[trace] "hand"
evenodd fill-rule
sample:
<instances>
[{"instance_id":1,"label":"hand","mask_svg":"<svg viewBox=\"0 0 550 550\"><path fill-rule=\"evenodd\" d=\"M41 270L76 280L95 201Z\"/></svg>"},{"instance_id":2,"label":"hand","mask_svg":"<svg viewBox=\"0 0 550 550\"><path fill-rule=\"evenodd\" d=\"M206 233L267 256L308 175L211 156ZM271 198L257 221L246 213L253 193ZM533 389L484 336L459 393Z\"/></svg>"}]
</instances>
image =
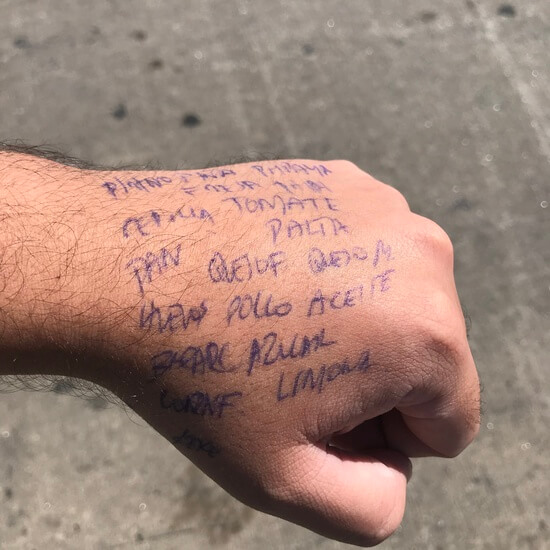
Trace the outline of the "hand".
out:
<instances>
[{"instance_id":1,"label":"hand","mask_svg":"<svg viewBox=\"0 0 550 550\"><path fill-rule=\"evenodd\" d=\"M243 502L338 540L363 545L377 544L397 529L404 512L407 480L412 469L408 457L457 455L474 439L479 427L479 385L454 284L452 246L446 234L433 222L411 213L404 198L396 190L373 179L349 162L292 161L263 162L184 172L82 173L78 199L85 209L64 221L72 228L79 228L78 248L62 291L72 298L62 308L63 337L81 358L99 357L100 361L78 373L112 389L200 468Z\"/></svg>"}]
</instances>

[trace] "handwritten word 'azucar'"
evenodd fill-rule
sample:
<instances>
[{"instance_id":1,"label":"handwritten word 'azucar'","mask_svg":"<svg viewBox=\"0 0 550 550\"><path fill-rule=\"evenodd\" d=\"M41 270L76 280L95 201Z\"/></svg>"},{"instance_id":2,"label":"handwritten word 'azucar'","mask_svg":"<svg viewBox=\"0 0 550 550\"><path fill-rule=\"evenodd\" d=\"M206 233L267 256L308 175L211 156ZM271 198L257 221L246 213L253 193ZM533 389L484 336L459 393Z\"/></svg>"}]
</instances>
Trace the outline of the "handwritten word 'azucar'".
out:
<instances>
[{"instance_id":1,"label":"handwritten word 'azucar'","mask_svg":"<svg viewBox=\"0 0 550 550\"><path fill-rule=\"evenodd\" d=\"M221 452L220 448L212 442L204 439L192 433L186 428L185 431L181 434L172 438L174 444L185 448L189 450L193 450L206 453L209 457L214 458Z\"/></svg>"},{"instance_id":2,"label":"handwritten word 'azucar'","mask_svg":"<svg viewBox=\"0 0 550 550\"><path fill-rule=\"evenodd\" d=\"M302 391L317 392L319 395L327 385L335 381L339 377L354 373L366 374L370 366L369 359L369 351L364 351L355 364L351 365L347 358L346 360L329 365L323 365L317 370L310 368L300 371L295 375L294 380L287 385L285 382L285 372L281 373L277 390L277 401L282 401L289 398L293 398Z\"/></svg>"},{"instance_id":3,"label":"handwritten word 'azucar'","mask_svg":"<svg viewBox=\"0 0 550 550\"><path fill-rule=\"evenodd\" d=\"M293 220L283 223L280 219L276 218L269 220L266 224L271 233L274 245L278 242L279 237L285 237L292 239L315 235L324 237L327 235L337 236L341 233L349 234L349 228L338 219L331 217L323 216L318 218L302 221Z\"/></svg>"},{"instance_id":4,"label":"handwritten word 'azucar'","mask_svg":"<svg viewBox=\"0 0 550 550\"><path fill-rule=\"evenodd\" d=\"M171 409L175 412L180 413L186 413L201 416L208 416L222 419L225 409L235 407L235 402L242 398L243 393L239 391L211 396L206 391L197 391L189 394L183 397L169 398L167 390L163 389L160 394L160 404L163 409Z\"/></svg>"},{"instance_id":5,"label":"handwritten word 'azucar'","mask_svg":"<svg viewBox=\"0 0 550 550\"><path fill-rule=\"evenodd\" d=\"M323 164L316 164L312 165L301 163L293 163L284 161L272 164L266 163L259 165L252 165L252 168L264 177L268 178L275 175L298 174L304 174L308 175L313 173L323 177L333 172Z\"/></svg>"},{"instance_id":6,"label":"handwritten word 'azucar'","mask_svg":"<svg viewBox=\"0 0 550 550\"><path fill-rule=\"evenodd\" d=\"M222 200L222 202L229 202L234 205L238 212L254 213L277 210L283 216L295 210L303 211L307 208L314 210L321 210L325 208L332 211L339 211L333 199L326 197L303 198L293 197L283 197L277 194L268 199L262 198L255 199L247 197L230 197Z\"/></svg>"},{"instance_id":7,"label":"handwritten word 'azucar'","mask_svg":"<svg viewBox=\"0 0 550 550\"><path fill-rule=\"evenodd\" d=\"M153 330L159 333L170 332L183 331L187 330L188 326L193 323L198 327L208 312L207 303L203 300L199 306L186 308L181 303L176 303L166 306L156 306L153 300L143 305L140 312L140 318L139 327L148 330Z\"/></svg>"},{"instance_id":8,"label":"handwritten word 'azucar'","mask_svg":"<svg viewBox=\"0 0 550 550\"><path fill-rule=\"evenodd\" d=\"M301 336L296 333L290 342L284 343L275 332L271 332L265 335L261 340L253 339L250 349L248 368L248 375L251 375L253 369L257 364L267 366L286 359L301 359L317 352L322 348L329 347L337 343L336 341L325 339L325 331L324 327L321 331L312 336Z\"/></svg>"},{"instance_id":9,"label":"handwritten word 'azucar'","mask_svg":"<svg viewBox=\"0 0 550 550\"><path fill-rule=\"evenodd\" d=\"M220 346L214 342L210 342L203 346L188 346L181 352L170 350L166 350L156 354L152 357L151 362L152 370L155 378L162 376L173 368L184 370L188 370L194 375L198 374L203 375L209 372L222 373L233 372L237 368L228 366L224 357L230 345L226 343Z\"/></svg>"},{"instance_id":10,"label":"handwritten word 'azucar'","mask_svg":"<svg viewBox=\"0 0 550 550\"><path fill-rule=\"evenodd\" d=\"M148 252L143 256L134 258L127 263L126 268L131 269L138 286L139 291L142 296L144 295L144 284L152 282L155 277L163 274L169 269L180 266L180 261L181 245L179 244L171 251L164 247L159 252Z\"/></svg>"},{"instance_id":11,"label":"handwritten word 'azucar'","mask_svg":"<svg viewBox=\"0 0 550 550\"><path fill-rule=\"evenodd\" d=\"M235 296L231 301L227 309L226 319L229 327L234 316L237 315L239 320L244 320L251 316L257 319L276 317L286 317L292 310L292 304L286 301L280 302L273 302L272 294L265 293L261 290L254 296L248 294Z\"/></svg>"},{"instance_id":12,"label":"handwritten word 'azucar'","mask_svg":"<svg viewBox=\"0 0 550 550\"><path fill-rule=\"evenodd\" d=\"M156 211L150 211L146 214L141 216L127 218L122 225L122 231L123 237L127 239L133 234L140 236L147 236L162 227L178 222L189 220L205 220L214 225L214 220L210 213L204 208L195 208L187 206L182 206L172 213L168 214Z\"/></svg>"},{"instance_id":13,"label":"handwritten word 'azucar'","mask_svg":"<svg viewBox=\"0 0 550 550\"><path fill-rule=\"evenodd\" d=\"M244 254L232 260L228 261L220 252L216 252L210 260L208 270L210 278L214 283L225 282L225 283L242 282L248 281L256 275L262 275L270 272L277 278L280 266L285 263L285 253L280 251L272 253L266 258L250 258L248 254Z\"/></svg>"}]
</instances>

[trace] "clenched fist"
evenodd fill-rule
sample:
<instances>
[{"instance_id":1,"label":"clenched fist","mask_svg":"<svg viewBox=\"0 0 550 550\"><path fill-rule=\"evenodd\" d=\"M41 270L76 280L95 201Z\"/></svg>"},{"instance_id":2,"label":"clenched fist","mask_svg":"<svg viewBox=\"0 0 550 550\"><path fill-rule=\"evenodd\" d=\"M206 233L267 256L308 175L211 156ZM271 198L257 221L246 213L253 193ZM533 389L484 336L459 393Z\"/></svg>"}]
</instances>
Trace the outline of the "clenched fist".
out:
<instances>
[{"instance_id":1,"label":"clenched fist","mask_svg":"<svg viewBox=\"0 0 550 550\"><path fill-rule=\"evenodd\" d=\"M4 177L3 201L8 204L0 245L3 255L3 290L0 307L5 335L3 356L26 355L17 368L33 372L55 372L87 378L110 388L213 479L243 502L338 540L363 545L376 544L396 530L404 513L407 481L411 472L409 457L457 455L474 439L479 427L479 384L453 279L453 248L446 234L435 223L412 213L398 191L377 181L349 162L299 160L262 162L198 170L163 172L108 172L79 170L25 156L0 153Z\"/></svg>"}]
</instances>

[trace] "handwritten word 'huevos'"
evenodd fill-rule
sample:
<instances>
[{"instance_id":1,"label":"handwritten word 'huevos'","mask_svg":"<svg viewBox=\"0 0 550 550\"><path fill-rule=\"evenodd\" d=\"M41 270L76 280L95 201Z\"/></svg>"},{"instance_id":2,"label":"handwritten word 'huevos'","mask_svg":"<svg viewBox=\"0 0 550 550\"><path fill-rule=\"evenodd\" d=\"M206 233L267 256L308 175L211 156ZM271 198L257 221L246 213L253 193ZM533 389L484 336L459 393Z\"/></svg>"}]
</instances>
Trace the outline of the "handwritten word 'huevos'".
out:
<instances>
[{"instance_id":1,"label":"handwritten word 'huevos'","mask_svg":"<svg viewBox=\"0 0 550 550\"><path fill-rule=\"evenodd\" d=\"M317 352L322 348L329 347L336 344L336 341L325 339L325 328L312 336L301 336L297 334L289 341L284 342L274 331L267 334L260 340L254 338L250 347L248 366L248 375L250 375L256 365L268 366L280 361L288 359L301 359Z\"/></svg>"},{"instance_id":2,"label":"handwritten word 'huevos'","mask_svg":"<svg viewBox=\"0 0 550 550\"><path fill-rule=\"evenodd\" d=\"M208 392L204 391L196 391L183 397L169 398L167 390L163 389L160 394L160 404L163 409L171 409L177 413L184 413L202 416L207 416L221 419L226 409L235 407L235 402L242 398L242 392L238 391L210 396Z\"/></svg>"},{"instance_id":3,"label":"handwritten word 'huevos'","mask_svg":"<svg viewBox=\"0 0 550 550\"><path fill-rule=\"evenodd\" d=\"M182 206L174 212L169 214L162 212L152 210L141 216L130 217L125 220L122 226L122 233L124 238L127 239L132 235L139 236L147 236L161 228L165 228L168 226L177 222L182 222L192 220L207 220L210 224L214 224L214 220L210 213L204 208L196 208L188 206Z\"/></svg>"},{"instance_id":4,"label":"handwritten word 'huevos'","mask_svg":"<svg viewBox=\"0 0 550 550\"><path fill-rule=\"evenodd\" d=\"M294 376L294 380L287 384L285 381L285 373L281 373L277 389L277 401L283 401L289 398L295 398L298 393L305 391L321 393L327 384L331 384L337 379L342 376L346 376L353 373L363 374L367 373L370 366L369 359L369 351L364 351L355 364L350 364L348 359L329 365L323 365L317 370L310 368L300 371Z\"/></svg>"},{"instance_id":5,"label":"handwritten word 'huevos'","mask_svg":"<svg viewBox=\"0 0 550 550\"><path fill-rule=\"evenodd\" d=\"M260 291L254 295L247 294L235 296L228 305L226 317L227 323L229 326L233 318L236 314L238 319L244 320L250 317L257 319L276 317L284 317L290 314L292 310L292 304L287 301L274 301L271 294Z\"/></svg>"},{"instance_id":6,"label":"handwritten word 'huevos'","mask_svg":"<svg viewBox=\"0 0 550 550\"><path fill-rule=\"evenodd\" d=\"M126 268L131 270L138 286L139 291L142 296L144 295L144 285L152 282L155 277L163 275L167 271L180 265L180 260L181 246L179 243L172 251L164 247L159 252L148 252L143 256L136 257L132 259L127 263Z\"/></svg>"},{"instance_id":7,"label":"handwritten word 'huevos'","mask_svg":"<svg viewBox=\"0 0 550 550\"><path fill-rule=\"evenodd\" d=\"M153 330L159 333L170 332L185 331L192 322L198 327L208 312L207 303L203 300L199 306L191 307L184 307L181 303L176 303L165 306L156 306L154 301L152 300L141 307L140 314L140 318L139 327L148 330Z\"/></svg>"},{"instance_id":8,"label":"handwritten word 'huevos'","mask_svg":"<svg viewBox=\"0 0 550 550\"><path fill-rule=\"evenodd\" d=\"M284 222L280 219L276 218L269 220L266 224L270 231L274 244L277 244L278 240L284 237L291 239L297 239L308 236L319 236L324 237L328 235L337 236L342 233L349 234L349 228L338 219L333 217L322 216L318 218L299 221L293 219Z\"/></svg>"},{"instance_id":9,"label":"handwritten word 'huevos'","mask_svg":"<svg viewBox=\"0 0 550 550\"><path fill-rule=\"evenodd\" d=\"M280 251L272 253L266 258L250 258L248 253L242 255L232 260L227 260L220 252L216 252L209 262L208 271L211 281L215 283L223 282L227 283L242 282L247 282L256 275L263 275L269 272L277 278L280 266L285 263L285 253Z\"/></svg>"}]
</instances>

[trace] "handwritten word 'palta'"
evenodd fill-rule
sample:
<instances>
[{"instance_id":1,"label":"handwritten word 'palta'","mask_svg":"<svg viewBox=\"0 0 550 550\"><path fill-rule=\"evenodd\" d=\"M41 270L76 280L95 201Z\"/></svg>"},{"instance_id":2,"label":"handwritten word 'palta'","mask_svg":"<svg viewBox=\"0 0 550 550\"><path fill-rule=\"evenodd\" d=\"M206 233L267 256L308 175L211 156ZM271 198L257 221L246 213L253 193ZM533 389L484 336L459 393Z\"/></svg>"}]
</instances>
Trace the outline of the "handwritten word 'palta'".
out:
<instances>
[{"instance_id":1,"label":"handwritten word 'palta'","mask_svg":"<svg viewBox=\"0 0 550 550\"><path fill-rule=\"evenodd\" d=\"M296 239L308 236L319 236L324 237L328 235L337 236L342 233L349 234L349 228L338 219L331 217L323 216L318 218L301 221L293 220L283 221L277 218L269 220L266 224L271 233L274 245L283 237L290 239Z\"/></svg>"}]
</instances>

